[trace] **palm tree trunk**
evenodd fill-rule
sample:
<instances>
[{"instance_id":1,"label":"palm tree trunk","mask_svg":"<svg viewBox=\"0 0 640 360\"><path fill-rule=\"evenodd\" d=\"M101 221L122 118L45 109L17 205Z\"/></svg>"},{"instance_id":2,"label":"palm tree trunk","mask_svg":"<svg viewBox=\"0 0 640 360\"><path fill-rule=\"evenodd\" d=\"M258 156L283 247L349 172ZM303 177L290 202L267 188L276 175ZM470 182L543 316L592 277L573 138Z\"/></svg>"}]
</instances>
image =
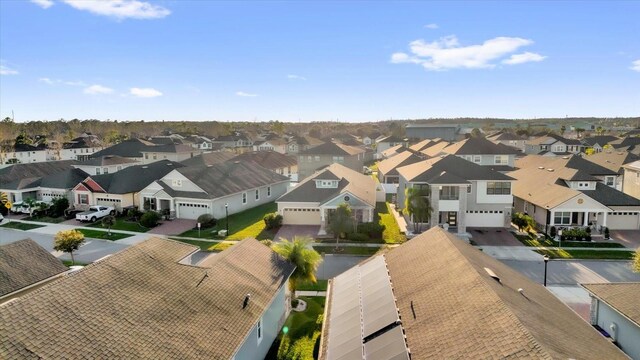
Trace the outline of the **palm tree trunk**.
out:
<instances>
[{"instance_id":1,"label":"palm tree trunk","mask_svg":"<svg viewBox=\"0 0 640 360\"><path fill-rule=\"evenodd\" d=\"M74 256L73 257L73 253L71 250L70 254L72 261L72 265L75 265Z\"/></svg>"}]
</instances>

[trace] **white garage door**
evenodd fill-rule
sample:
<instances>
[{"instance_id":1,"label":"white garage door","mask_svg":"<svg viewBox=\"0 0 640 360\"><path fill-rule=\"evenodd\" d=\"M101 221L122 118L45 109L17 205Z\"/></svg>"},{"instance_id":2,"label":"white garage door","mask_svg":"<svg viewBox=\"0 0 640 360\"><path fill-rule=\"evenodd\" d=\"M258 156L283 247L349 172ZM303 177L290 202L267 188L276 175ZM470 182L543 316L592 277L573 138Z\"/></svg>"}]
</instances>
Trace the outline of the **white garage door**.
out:
<instances>
[{"instance_id":1,"label":"white garage door","mask_svg":"<svg viewBox=\"0 0 640 360\"><path fill-rule=\"evenodd\" d=\"M638 212L615 212L607 214L607 226L612 230L634 230L639 228L639 218L640 216Z\"/></svg>"},{"instance_id":2,"label":"white garage door","mask_svg":"<svg viewBox=\"0 0 640 360\"><path fill-rule=\"evenodd\" d=\"M504 227L504 215L503 211L467 211L465 215L466 215L466 227Z\"/></svg>"},{"instance_id":3,"label":"white garage door","mask_svg":"<svg viewBox=\"0 0 640 360\"><path fill-rule=\"evenodd\" d=\"M210 209L209 205L204 204L192 203L177 203L178 210L177 215L178 218L187 219L191 219L196 220L200 215L205 214L211 213L211 209Z\"/></svg>"},{"instance_id":4,"label":"white garage door","mask_svg":"<svg viewBox=\"0 0 640 360\"><path fill-rule=\"evenodd\" d=\"M285 208L283 211L283 224L288 225L321 225L321 217L319 209L290 208Z\"/></svg>"}]
</instances>

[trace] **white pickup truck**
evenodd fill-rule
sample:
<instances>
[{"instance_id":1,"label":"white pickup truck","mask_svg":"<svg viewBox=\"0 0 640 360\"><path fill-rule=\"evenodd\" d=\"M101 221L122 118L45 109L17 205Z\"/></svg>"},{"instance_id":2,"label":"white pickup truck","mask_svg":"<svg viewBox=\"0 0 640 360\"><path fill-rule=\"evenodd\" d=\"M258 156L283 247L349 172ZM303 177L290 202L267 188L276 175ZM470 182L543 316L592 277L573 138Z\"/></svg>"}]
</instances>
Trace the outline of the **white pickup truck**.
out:
<instances>
[{"instance_id":1,"label":"white pickup truck","mask_svg":"<svg viewBox=\"0 0 640 360\"><path fill-rule=\"evenodd\" d=\"M102 218L108 215L114 215L116 210L112 207L102 206L91 206L88 211L83 212L76 214L76 221L86 222L87 221L94 222L98 219Z\"/></svg>"}]
</instances>

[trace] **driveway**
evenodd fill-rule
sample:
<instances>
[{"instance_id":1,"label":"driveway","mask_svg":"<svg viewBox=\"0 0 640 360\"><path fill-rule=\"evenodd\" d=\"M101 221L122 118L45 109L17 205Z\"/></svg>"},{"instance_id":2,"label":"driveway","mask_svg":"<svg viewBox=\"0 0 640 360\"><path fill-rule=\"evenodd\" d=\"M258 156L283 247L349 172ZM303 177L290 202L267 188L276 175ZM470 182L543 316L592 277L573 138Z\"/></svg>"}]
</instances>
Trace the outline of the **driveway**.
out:
<instances>
[{"instance_id":1,"label":"driveway","mask_svg":"<svg viewBox=\"0 0 640 360\"><path fill-rule=\"evenodd\" d=\"M610 230L610 235L613 240L622 244L626 247L635 249L640 248L640 230Z\"/></svg>"},{"instance_id":2,"label":"driveway","mask_svg":"<svg viewBox=\"0 0 640 360\"><path fill-rule=\"evenodd\" d=\"M523 246L523 244L515 238L513 234L508 229L500 228L467 228L467 232L471 235L471 240L479 246Z\"/></svg>"},{"instance_id":3,"label":"driveway","mask_svg":"<svg viewBox=\"0 0 640 360\"><path fill-rule=\"evenodd\" d=\"M279 230L274 237L274 241L278 241L282 238L290 240L297 236L316 238L319 230L321 226L313 225L283 225Z\"/></svg>"},{"instance_id":4,"label":"driveway","mask_svg":"<svg viewBox=\"0 0 640 360\"><path fill-rule=\"evenodd\" d=\"M152 229L148 232L149 234L168 235L178 235L197 226L197 220L180 219L168 220L170 221L165 220L159 225Z\"/></svg>"}]
</instances>

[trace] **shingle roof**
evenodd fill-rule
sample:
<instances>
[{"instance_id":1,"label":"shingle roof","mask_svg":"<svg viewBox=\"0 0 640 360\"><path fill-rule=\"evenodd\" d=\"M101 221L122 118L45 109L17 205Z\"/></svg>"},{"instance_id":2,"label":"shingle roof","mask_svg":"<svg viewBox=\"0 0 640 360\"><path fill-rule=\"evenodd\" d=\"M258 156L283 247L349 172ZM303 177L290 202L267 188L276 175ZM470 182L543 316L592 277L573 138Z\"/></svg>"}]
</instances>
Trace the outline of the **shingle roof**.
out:
<instances>
[{"instance_id":1,"label":"shingle roof","mask_svg":"<svg viewBox=\"0 0 640 360\"><path fill-rule=\"evenodd\" d=\"M508 176L484 166L482 166L460 158L454 155L448 155L444 157L437 157L398 168L398 173L410 182L424 182L429 183L439 177L445 172L449 174L449 177L454 176L458 180L462 179L466 181L471 180L514 180Z\"/></svg>"},{"instance_id":2,"label":"shingle roof","mask_svg":"<svg viewBox=\"0 0 640 360\"><path fill-rule=\"evenodd\" d=\"M273 170L297 165L297 159L296 157L283 154L273 151L258 151L254 152L247 152L236 156L233 160L235 161L246 162L260 165L261 166Z\"/></svg>"},{"instance_id":3,"label":"shingle roof","mask_svg":"<svg viewBox=\"0 0 640 360\"><path fill-rule=\"evenodd\" d=\"M206 167L184 167L176 170L206 192L210 198L216 198L244 191L274 184L289 180L289 178L274 172L257 164L243 162L230 161Z\"/></svg>"},{"instance_id":4,"label":"shingle roof","mask_svg":"<svg viewBox=\"0 0 640 360\"><path fill-rule=\"evenodd\" d=\"M409 148L414 151L421 151L437 143L439 143L443 141L442 139L436 138L434 139L426 139L412 145Z\"/></svg>"},{"instance_id":5,"label":"shingle roof","mask_svg":"<svg viewBox=\"0 0 640 360\"><path fill-rule=\"evenodd\" d=\"M31 239L26 239L0 246L0 297L16 291L66 271L67 269L60 261Z\"/></svg>"},{"instance_id":6,"label":"shingle roof","mask_svg":"<svg viewBox=\"0 0 640 360\"><path fill-rule=\"evenodd\" d=\"M332 199L342 193L349 192L370 205L375 207L376 199L376 184L374 179L369 176L362 174L337 163L334 163L306 178L295 187L276 200L276 202L300 202L323 203ZM340 180L337 188L316 188L315 179L331 179L332 177Z\"/></svg>"},{"instance_id":7,"label":"shingle roof","mask_svg":"<svg viewBox=\"0 0 640 360\"><path fill-rule=\"evenodd\" d=\"M322 155L346 155L350 156L366 152L364 149L347 145L341 144L334 142L325 142L325 143L306 150L300 152L300 154L311 155L317 154Z\"/></svg>"},{"instance_id":8,"label":"shingle roof","mask_svg":"<svg viewBox=\"0 0 640 360\"><path fill-rule=\"evenodd\" d=\"M384 175L397 175L397 168L403 166L415 163L424 159L414 154L410 151L405 151L394 156L381 161L378 164L378 172Z\"/></svg>"},{"instance_id":9,"label":"shingle roof","mask_svg":"<svg viewBox=\"0 0 640 360\"><path fill-rule=\"evenodd\" d=\"M144 140L138 139L130 139L122 142L118 144L113 145L95 153L90 156L94 158L100 157L108 155L113 155L130 158L139 158L143 157L142 151L147 151L147 149L151 147L155 147L155 144Z\"/></svg>"},{"instance_id":10,"label":"shingle roof","mask_svg":"<svg viewBox=\"0 0 640 360\"><path fill-rule=\"evenodd\" d=\"M625 193L617 190L613 188L602 183L598 182L596 185L596 190L579 190L584 194L606 206L636 206L640 207L640 199L636 198Z\"/></svg>"},{"instance_id":11,"label":"shingle roof","mask_svg":"<svg viewBox=\"0 0 640 360\"><path fill-rule=\"evenodd\" d=\"M150 164L131 166L114 173L94 175L90 178L100 185L107 193L116 194L125 194L134 192L138 192L153 182L160 179L173 170L184 167L185 165L167 160L161 160Z\"/></svg>"},{"instance_id":12,"label":"shingle roof","mask_svg":"<svg viewBox=\"0 0 640 360\"><path fill-rule=\"evenodd\" d=\"M444 148L442 151L449 154L460 155L483 155L487 154L506 155L512 155L520 153L512 147L499 143L497 144L481 137L472 137L467 139L454 143Z\"/></svg>"},{"instance_id":13,"label":"shingle roof","mask_svg":"<svg viewBox=\"0 0 640 360\"><path fill-rule=\"evenodd\" d=\"M214 152L206 153L184 160L181 163L187 166L211 166L220 163L225 162L238 155L231 152L219 151Z\"/></svg>"},{"instance_id":14,"label":"shingle roof","mask_svg":"<svg viewBox=\"0 0 640 360\"><path fill-rule=\"evenodd\" d=\"M606 150L601 152L586 156L585 160L589 161L606 168L610 170L619 174L623 173L622 166L637 160L640 160L640 156L626 151L618 151Z\"/></svg>"},{"instance_id":15,"label":"shingle roof","mask_svg":"<svg viewBox=\"0 0 640 360\"><path fill-rule=\"evenodd\" d=\"M628 318L640 327L640 308L639 304L640 294L640 282L635 282L631 283L610 283L588 284L580 284L589 292L612 308Z\"/></svg>"},{"instance_id":16,"label":"shingle roof","mask_svg":"<svg viewBox=\"0 0 640 360\"><path fill-rule=\"evenodd\" d=\"M53 161L33 163L23 164L15 164L0 169L0 188L4 187L5 184L21 179L28 178L36 178L71 169L73 164L74 166L80 163L75 160L64 160L62 161Z\"/></svg>"},{"instance_id":17,"label":"shingle roof","mask_svg":"<svg viewBox=\"0 0 640 360\"><path fill-rule=\"evenodd\" d=\"M608 135L602 135L604 136L599 136L587 137L582 139L583 143L590 146L593 146L597 144L601 146L603 146L611 142L612 141L618 140L620 138L614 136Z\"/></svg>"},{"instance_id":18,"label":"shingle roof","mask_svg":"<svg viewBox=\"0 0 640 360\"><path fill-rule=\"evenodd\" d=\"M132 159L119 156L115 155L103 155L105 156L94 157L84 161L79 162L77 165L82 166L106 166L122 164L126 164L137 163L137 161Z\"/></svg>"},{"instance_id":19,"label":"shingle roof","mask_svg":"<svg viewBox=\"0 0 640 360\"><path fill-rule=\"evenodd\" d=\"M537 358L624 359L625 355L546 289L508 266L465 243L446 231L436 227L389 252L385 256L412 359L440 359ZM500 278L500 282L493 279L484 268L489 268ZM523 294L517 292L521 287Z\"/></svg>"},{"instance_id":20,"label":"shingle roof","mask_svg":"<svg viewBox=\"0 0 640 360\"><path fill-rule=\"evenodd\" d=\"M404 146L405 145L399 144L391 147L381 152L381 155L385 158L390 158L397 155L398 154L409 150Z\"/></svg>"},{"instance_id":21,"label":"shingle roof","mask_svg":"<svg viewBox=\"0 0 640 360\"><path fill-rule=\"evenodd\" d=\"M605 167L599 165L593 162L586 160L580 156L574 155L566 162L565 166L569 168L579 170L588 174L596 176L601 175L616 175L619 173L617 171L613 171Z\"/></svg>"},{"instance_id":22,"label":"shingle roof","mask_svg":"<svg viewBox=\"0 0 640 360\"><path fill-rule=\"evenodd\" d=\"M180 144L170 143L171 144L166 144L149 147L139 150L143 153L146 152L169 153L183 153L194 152L198 153L200 151L189 145L184 144Z\"/></svg>"},{"instance_id":23,"label":"shingle roof","mask_svg":"<svg viewBox=\"0 0 640 360\"><path fill-rule=\"evenodd\" d=\"M525 140L523 137L514 133L508 132L501 132L501 133L490 136L487 138L496 141L505 141L512 140L521 141Z\"/></svg>"},{"instance_id":24,"label":"shingle roof","mask_svg":"<svg viewBox=\"0 0 640 360\"><path fill-rule=\"evenodd\" d=\"M0 358L184 358L230 359L294 270L294 266L267 247L252 239L243 240L224 252L205 259L196 266L184 265L177 262L199 249L194 246L174 241L152 238L59 279L0 308ZM248 306L243 309L245 294L252 294Z\"/></svg>"},{"instance_id":25,"label":"shingle roof","mask_svg":"<svg viewBox=\"0 0 640 360\"><path fill-rule=\"evenodd\" d=\"M422 150L422 153L430 157L435 157L441 154L442 153L444 148L450 145L451 144L445 141L443 141L438 143L431 145L425 149Z\"/></svg>"}]
</instances>

